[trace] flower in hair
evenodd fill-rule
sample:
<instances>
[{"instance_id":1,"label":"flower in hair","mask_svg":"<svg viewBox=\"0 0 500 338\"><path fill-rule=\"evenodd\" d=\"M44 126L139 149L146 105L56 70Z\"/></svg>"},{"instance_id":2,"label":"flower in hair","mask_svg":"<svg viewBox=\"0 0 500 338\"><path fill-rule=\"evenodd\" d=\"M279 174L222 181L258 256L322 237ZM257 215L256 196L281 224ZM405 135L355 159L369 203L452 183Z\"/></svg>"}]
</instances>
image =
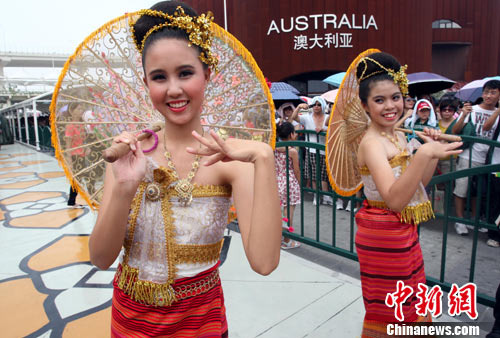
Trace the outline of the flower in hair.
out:
<instances>
[{"instance_id":1,"label":"flower in hair","mask_svg":"<svg viewBox=\"0 0 500 338\"><path fill-rule=\"evenodd\" d=\"M173 15L167 14L160 11L148 9L138 11L138 13L141 17L145 15L152 17L157 17L165 19L165 22L155 25L148 30L141 41L137 41L134 29L135 22L130 24L133 38L138 51L142 54L146 40L153 33L166 27L171 28L175 28L183 30L187 33L189 41L189 45L193 44L201 48L199 57L202 62L206 64L214 70L217 70L218 59L211 53L211 45L212 39L211 24L213 20L213 16L211 12L194 17L186 14L181 6L178 6Z\"/></svg>"}]
</instances>

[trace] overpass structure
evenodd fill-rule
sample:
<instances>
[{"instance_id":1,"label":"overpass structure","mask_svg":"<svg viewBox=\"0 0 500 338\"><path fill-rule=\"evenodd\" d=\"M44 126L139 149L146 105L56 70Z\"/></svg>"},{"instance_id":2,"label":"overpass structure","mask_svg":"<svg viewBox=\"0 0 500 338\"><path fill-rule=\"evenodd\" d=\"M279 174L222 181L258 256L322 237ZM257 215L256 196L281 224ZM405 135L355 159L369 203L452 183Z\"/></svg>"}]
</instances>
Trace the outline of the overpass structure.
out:
<instances>
[{"instance_id":1,"label":"overpass structure","mask_svg":"<svg viewBox=\"0 0 500 338\"><path fill-rule=\"evenodd\" d=\"M32 53L6 52L0 51L0 107L7 106L17 103L36 96L54 88L58 78L10 78L4 75L4 68L52 68L61 69L69 56L68 54L48 53Z\"/></svg>"}]
</instances>

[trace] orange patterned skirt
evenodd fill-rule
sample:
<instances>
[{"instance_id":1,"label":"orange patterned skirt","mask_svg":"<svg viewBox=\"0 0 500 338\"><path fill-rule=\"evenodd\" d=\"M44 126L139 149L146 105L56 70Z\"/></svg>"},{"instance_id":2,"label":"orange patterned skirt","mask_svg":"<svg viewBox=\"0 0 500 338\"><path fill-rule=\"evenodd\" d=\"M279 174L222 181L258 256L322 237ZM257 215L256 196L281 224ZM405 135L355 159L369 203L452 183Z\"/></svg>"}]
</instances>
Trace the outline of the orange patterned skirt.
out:
<instances>
[{"instance_id":1,"label":"orange patterned skirt","mask_svg":"<svg viewBox=\"0 0 500 338\"><path fill-rule=\"evenodd\" d=\"M112 304L111 337L118 337L201 337L205 338L212 337L227 337L228 330L225 312L224 299L220 279L218 280L216 285L206 292L181 299L169 306L150 306L141 304L133 300L119 288L115 277ZM202 281L212 274L218 267L218 265L193 277L178 279L173 285L174 289Z\"/></svg>"},{"instance_id":2,"label":"orange patterned skirt","mask_svg":"<svg viewBox=\"0 0 500 338\"><path fill-rule=\"evenodd\" d=\"M386 305L385 300L388 293L395 293L397 281L403 281L405 285L413 288L414 292L402 306L405 324L431 321L431 316L421 317L417 315L415 306L418 301L416 294L418 283L426 283L424 268L424 263L418 237L417 225L401 223L399 214L389 210L372 207L365 201L362 207L356 215L357 232L355 242L360 265L360 270L364 305L366 311L363 328L363 337L387 337L386 328L387 323L401 323L396 319L394 308Z\"/></svg>"}]
</instances>

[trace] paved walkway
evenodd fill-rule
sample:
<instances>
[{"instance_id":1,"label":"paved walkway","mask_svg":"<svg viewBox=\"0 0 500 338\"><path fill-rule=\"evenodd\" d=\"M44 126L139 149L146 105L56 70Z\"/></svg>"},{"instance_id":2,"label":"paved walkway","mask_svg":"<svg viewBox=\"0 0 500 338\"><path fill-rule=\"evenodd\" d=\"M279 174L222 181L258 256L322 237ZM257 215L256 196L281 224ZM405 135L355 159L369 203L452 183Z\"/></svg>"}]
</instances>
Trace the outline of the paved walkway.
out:
<instances>
[{"instance_id":1,"label":"paved walkway","mask_svg":"<svg viewBox=\"0 0 500 338\"><path fill-rule=\"evenodd\" d=\"M111 267L108 271L100 271L89 263L88 240L96 215L88 209L69 209L66 205L69 184L54 158L20 145L2 146L0 153L0 256L0 323L3 337L109 337L112 280L116 266ZM270 276L264 277L253 272L245 258L239 234L231 231L232 239L227 259L221 268L221 275L226 301L230 337L359 337L364 313L359 280L320 266L282 250L280 265ZM442 317L439 321L454 321L453 317Z\"/></svg>"}]
</instances>

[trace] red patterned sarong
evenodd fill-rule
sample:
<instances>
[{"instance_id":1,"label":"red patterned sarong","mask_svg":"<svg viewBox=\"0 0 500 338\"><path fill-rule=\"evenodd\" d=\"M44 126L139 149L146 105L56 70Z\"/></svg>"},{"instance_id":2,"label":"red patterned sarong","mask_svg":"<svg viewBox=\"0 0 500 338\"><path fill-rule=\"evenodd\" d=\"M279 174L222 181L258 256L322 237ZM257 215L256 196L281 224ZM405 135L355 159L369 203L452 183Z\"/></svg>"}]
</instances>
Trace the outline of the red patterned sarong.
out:
<instances>
[{"instance_id":1,"label":"red patterned sarong","mask_svg":"<svg viewBox=\"0 0 500 338\"><path fill-rule=\"evenodd\" d=\"M389 307L384 303L388 293L392 293L396 291L398 281L403 281L404 285L412 287L414 291L403 305L404 323L415 322L426 322L431 320L430 316L424 317L417 316L415 306L418 302L416 295L418 283L425 283L424 264L417 231L417 225L401 223L399 214L389 210L369 206L365 200L363 206L356 215L357 232L355 242L360 265L363 300L366 311L363 328L362 337L387 337L386 323L400 323L395 317L394 307Z\"/></svg>"},{"instance_id":2,"label":"red patterned sarong","mask_svg":"<svg viewBox=\"0 0 500 338\"><path fill-rule=\"evenodd\" d=\"M169 306L159 307L143 305L133 300L119 288L115 278L112 306L111 337L118 337L204 337L227 337L227 324L225 312L224 299L220 279L215 286L208 291L194 296L181 299ZM174 289L201 281L205 279L218 268L218 265L193 277L175 280Z\"/></svg>"}]
</instances>

